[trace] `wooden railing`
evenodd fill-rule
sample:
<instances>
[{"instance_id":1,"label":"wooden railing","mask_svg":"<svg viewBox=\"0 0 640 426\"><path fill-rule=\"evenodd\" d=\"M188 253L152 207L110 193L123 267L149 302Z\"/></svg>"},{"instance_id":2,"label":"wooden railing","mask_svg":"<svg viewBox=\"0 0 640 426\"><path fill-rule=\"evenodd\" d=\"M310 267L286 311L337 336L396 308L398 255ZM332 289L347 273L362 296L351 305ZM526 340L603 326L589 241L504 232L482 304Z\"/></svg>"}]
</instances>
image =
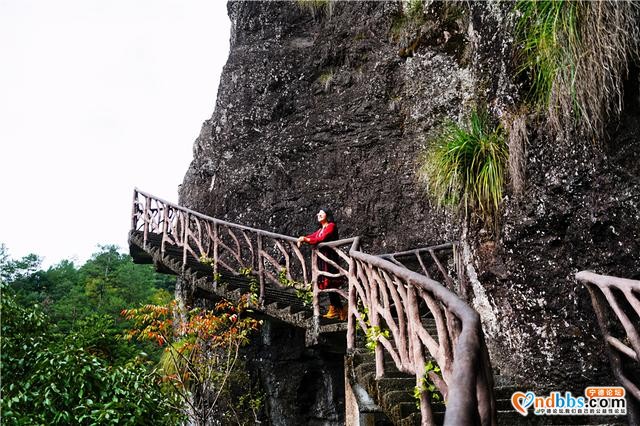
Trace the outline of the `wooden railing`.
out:
<instances>
[{"instance_id":1,"label":"wooden railing","mask_svg":"<svg viewBox=\"0 0 640 426\"><path fill-rule=\"evenodd\" d=\"M640 370L640 281L596 274L588 271L582 271L576 274L576 279L585 284L590 294L593 306L605 343L615 377L626 390L628 405L629 424L640 424L640 382L637 375ZM634 382L633 374L629 374L625 369L630 366L636 370Z\"/></svg>"},{"instance_id":2,"label":"wooden railing","mask_svg":"<svg viewBox=\"0 0 640 426\"><path fill-rule=\"evenodd\" d=\"M148 242L151 234L161 235L161 250L163 255L168 245L182 248L182 262L183 268L187 266L189 256L198 259L208 258L212 263L214 276L223 272L235 275L246 273L254 275L258 279L260 302L264 301L265 286L283 287L294 286L300 288L313 289L313 306L315 317L319 316L319 293L333 291L340 293L346 299L346 292L338 290L318 290L316 283L320 276L345 276L345 282L348 276L348 250L357 247L357 237L312 246L310 250L297 247L297 238L231 223L207 216L135 189L134 191L132 217L132 230L142 232L145 246ZM318 249L323 248L337 252L340 262L328 261L338 269L335 275L318 269L318 258L327 259Z\"/></svg>"},{"instance_id":3,"label":"wooden railing","mask_svg":"<svg viewBox=\"0 0 640 426\"><path fill-rule=\"evenodd\" d=\"M388 354L400 371L416 376L416 384L420 389L420 405L423 424L433 424L434 420L430 406L430 394L424 386L426 355L431 355L441 370L441 376L433 371L428 372L427 377L437 388L447 402L445 425L496 424L491 368L478 314L453 293L440 283L406 268L379 257L352 250L350 254L352 265L349 283L349 309L347 339L347 349L354 350L356 342L356 322L369 338L375 342L376 377L384 377L384 352ZM423 319L434 319L438 336L432 336L423 325Z\"/></svg>"},{"instance_id":4,"label":"wooden railing","mask_svg":"<svg viewBox=\"0 0 640 426\"><path fill-rule=\"evenodd\" d=\"M406 268L442 283L450 290L466 301L467 299L465 280L467 276L463 273L462 258L457 248L457 243L452 242L434 246L422 247L399 252L382 254L377 256L395 264ZM450 276L453 271L455 276Z\"/></svg>"},{"instance_id":5,"label":"wooden railing","mask_svg":"<svg viewBox=\"0 0 640 426\"><path fill-rule=\"evenodd\" d=\"M215 273L224 272L236 275L243 269L257 277L260 287L260 299L264 301L265 287L269 285L281 287L284 281L313 288L314 325L319 325L320 306L319 295L323 292L335 292L348 300L347 345L349 351L355 349L356 323L375 341L376 377L384 376L384 350L388 353L400 371L415 375L417 386L421 386L425 373L425 360L428 355L436 361L442 372L442 377L432 371L427 375L447 401L445 425L476 424L495 425L495 405L492 392L492 374L478 314L448 288L454 285L445 267L434 253L440 250L454 250L450 244L394 254L375 256L360 252L358 237L312 246L310 250L297 248L297 238L235 224L209 217L135 189L133 198L132 231L142 233L145 247L153 233L161 237L161 252L169 246L181 248L183 268L187 265L189 257L211 259ZM348 293L341 289L319 290L316 284L321 276L348 278ZM429 267L420 256L424 251L431 254L436 269L444 274L446 286L429 278ZM422 390L420 402L423 425L433 423L428 391ZM417 255L418 262L424 269L422 274L403 267L399 259L407 255ZM435 320L437 336L430 335L421 323L426 317ZM324 271L317 267L319 258L328 263L335 272ZM325 256L320 248L334 250L337 256Z\"/></svg>"}]
</instances>

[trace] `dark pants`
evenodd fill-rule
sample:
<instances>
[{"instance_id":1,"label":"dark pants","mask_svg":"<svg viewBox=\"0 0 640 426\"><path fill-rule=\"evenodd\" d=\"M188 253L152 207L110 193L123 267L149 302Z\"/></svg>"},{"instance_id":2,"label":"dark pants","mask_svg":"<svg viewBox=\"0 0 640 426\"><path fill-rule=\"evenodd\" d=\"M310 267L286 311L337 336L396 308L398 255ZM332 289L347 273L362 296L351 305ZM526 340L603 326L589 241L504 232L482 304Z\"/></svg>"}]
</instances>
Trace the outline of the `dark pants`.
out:
<instances>
[{"instance_id":1,"label":"dark pants","mask_svg":"<svg viewBox=\"0 0 640 426\"><path fill-rule=\"evenodd\" d=\"M342 299L339 294L330 291L329 296L330 304L336 308L342 308L342 303L341 299Z\"/></svg>"},{"instance_id":2,"label":"dark pants","mask_svg":"<svg viewBox=\"0 0 640 426\"><path fill-rule=\"evenodd\" d=\"M343 277L333 278L323 277L319 283L319 289L338 288L341 286ZM331 305L338 309L342 308L342 299L340 295L336 293L330 292L329 294L329 300ZM333 250L325 248L324 249L320 249L323 255L327 256L328 258L337 263L340 261L338 254ZM337 269L321 259L319 259L319 266L320 270L332 273L338 273Z\"/></svg>"}]
</instances>

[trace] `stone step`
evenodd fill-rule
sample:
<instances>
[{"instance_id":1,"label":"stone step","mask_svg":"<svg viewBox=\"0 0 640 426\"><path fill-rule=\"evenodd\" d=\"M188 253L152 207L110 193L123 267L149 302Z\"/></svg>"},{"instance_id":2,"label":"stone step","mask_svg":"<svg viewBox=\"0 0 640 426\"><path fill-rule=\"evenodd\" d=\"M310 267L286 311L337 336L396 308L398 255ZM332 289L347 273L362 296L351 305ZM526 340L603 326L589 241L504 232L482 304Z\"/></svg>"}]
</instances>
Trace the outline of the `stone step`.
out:
<instances>
[{"instance_id":1,"label":"stone step","mask_svg":"<svg viewBox=\"0 0 640 426\"><path fill-rule=\"evenodd\" d=\"M417 407L415 402L399 402L393 406L393 407L390 411L390 418L394 424L400 424L402 420L411 416L416 413L420 414L419 413L419 408Z\"/></svg>"},{"instance_id":2,"label":"stone step","mask_svg":"<svg viewBox=\"0 0 640 426\"><path fill-rule=\"evenodd\" d=\"M510 386L496 387L494 385L494 397L497 399L510 399L513 393L517 391L521 391L523 389L519 388Z\"/></svg>"},{"instance_id":3,"label":"stone step","mask_svg":"<svg viewBox=\"0 0 640 426\"><path fill-rule=\"evenodd\" d=\"M414 392L412 391L416 384L416 381L414 377L384 377L382 378L376 379L375 387L376 393L376 397L379 401L382 396L391 391L395 391L402 390Z\"/></svg>"},{"instance_id":4,"label":"stone step","mask_svg":"<svg viewBox=\"0 0 640 426\"><path fill-rule=\"evenodd\" d=\"M390 391L383 395L380 404L383 409L389 410L396 404L402 402L416 402L412 391L404 390L398 390L396 391Z\"/></svg>"},{"instance_id":5,"label":"stone step","mask_svg":"<svg viewBox=\"0 0 640 426\"><path fill-rule=\"evenodd\" d=\"M514 410L514 409L511 403L511 399L510 398L508 399L496 399L496 409L499 411L505 411Z\"/></svg>"},{"instance_id":6,"label":"stone step","mask_svg":"<svg viewBox=\"0 0 640 426\"><path fill-rule=\"evenodd\" d=\"M406 417L402 419L399 423L400 426L421 426L421 413L419 412L415 412ZM436 425L442 424L442 420L438 421L437 419L433 419L436 420Z\"/></svg>"},{"instance_id":7,"label":"stone step","mask_svg":"<svg viewBox=\"0 0 640 426\"><path fill-rule=\"evenodd\" d=\"M401 372L398 370L394 362L390 361L385 361L384 366L384 377L403 377L407 375L407 373ZM368 362L363 362L357 365L355 369L357 377L360 372L365 373L372 372L370 371L376 372L376 365L374 360Z\"/></svg>"},{"instance_id":8,"label":"stone step","mask_svg":"<svg viewBox=\"0 0 640 426\"><path fill-rule=\"evenodd\" d=\"M416 411L418 412L413 413L406 417L400 420L399 425L404 426L421 426L421 415L420 411ZM435 425L439 426L444 424L445 411L434 412L433 413L433 417Z\"/></svg>"},{"instance_id":9,"label":"stone step","mask_svg":"<svg viewBox=\"0 0 640 426\"><path fill-rule=\"evenodd\" d=\"M531 413L527 416L523 416L512 408L509 410L498 410L497 414L498 426L578 426L597 425L620 426L628 424L624 416L569 416L565 415L551 416L537 416Z\"/></svg>"}]
</instances>

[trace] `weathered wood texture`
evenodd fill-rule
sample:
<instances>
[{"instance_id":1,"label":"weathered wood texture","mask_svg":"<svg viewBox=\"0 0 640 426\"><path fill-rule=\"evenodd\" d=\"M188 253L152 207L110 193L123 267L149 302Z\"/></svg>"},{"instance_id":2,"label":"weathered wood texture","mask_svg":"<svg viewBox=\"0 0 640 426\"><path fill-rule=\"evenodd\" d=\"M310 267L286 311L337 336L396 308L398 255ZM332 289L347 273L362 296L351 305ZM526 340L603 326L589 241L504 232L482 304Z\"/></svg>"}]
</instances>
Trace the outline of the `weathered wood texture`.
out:
<instances>
[{"instance_id":1,"label":"weathered wood texture","mask_svg":"<svg viewBox=\"0 0 640 426\"><path fill-rule=\"evenodd\" d=\"M347 252L357 241L356 237L313 246L309 249L298 247L296 238L227 222L203 215L197 212L179 206L136 189L134 193L132 216L132 230L143 232L145 245L150 233L162 235L161 250L164 254L167 244L183 248L183 266L189 254L197 259L209 259L212 263L214 273L225 272L233 275L250 274L258 279L260 300L264 300L265 285L280 287L313 288L313 301L315 314L319 315L318 294L325 291L339 292L346 300L346 293L338 290L317 290L317 286L313 285L322 276L342 276L347 280L349 264ZM318 257L336 267L339 272L332 274L318 269ZM318 249L323 248L336 251L341 260L337 263L326 258Z\"/></svg>"},{"instance_id":2,"label":"weathered wood texture","mask_svg":"<svg viewBox=\"0 0 640 426\"><path fill-rule=\"evenodd\" d=\"M640 379L637 375L640 370L640 281L596 274L589 271L581 271L576 274L576 279L585 284L590 294L593 306L604 340L615 377L626 390L628 405L629 424L640 424Z\"/></svg>"},{"instance_id":3,"label":"weathered wood texture","mask_svg":"<svg viewBox=\"0 0 640 426\"><path fill-rule=\"evenodd\" d=\"M383 258L352 250L350 254L353 266L349 281L350 303L348 326L348 349L354 349L355 322L369 335L376 339L376 377L384 377L384 351L388 354L400 371L415 375L416 383L419 387L425 374L425 357L429 356L435 360L441 369L442 377L430 371L428 377L442 394L447 402L445 425L475 424L490 425L496 424L495 407L492 390L493 378L478 314L442 284L427 277ZM422 424L433 424L428 392L424 389L421 393ZM434 318L438 335L432 336L422 325L425 318ZM388 330L388 338L382 333Z\"/></svg>"}]
</instances>

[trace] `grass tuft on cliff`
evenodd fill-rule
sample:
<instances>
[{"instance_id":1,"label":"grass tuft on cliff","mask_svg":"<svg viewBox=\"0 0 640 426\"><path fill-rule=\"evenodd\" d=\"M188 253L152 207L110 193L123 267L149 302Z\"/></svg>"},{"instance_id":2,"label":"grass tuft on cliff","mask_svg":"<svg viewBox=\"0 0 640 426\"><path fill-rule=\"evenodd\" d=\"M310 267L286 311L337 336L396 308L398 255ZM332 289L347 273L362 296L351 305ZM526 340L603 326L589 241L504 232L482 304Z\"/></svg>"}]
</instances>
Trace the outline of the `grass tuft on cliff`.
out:
<instances>
[{"instance_id":1,"label":"grass tuft on cliff","mask_svg":"<svg viewBox=\"0 0 640 426\"><path fill-rule=\"evenodd\" d=\"M429 194L438 205L453 207L468 212L475 209L487 223L496 223L496 219L502 199L505 170L508 154L504 133L501 127L491 127L485 114L473 111L466 126L460 126L452 122L445 124L437 136L432 140L424 155L419 173L421 179L425 182Z\"/></svg>"},{"instance_id":2,"label":"grass tuft on cliff","mask_svg":"<svg viewBox=\"0 0 640 426\"><path fill-rule=\"evenodd\" d=\"M310 11L314 17L324 14L331 16L333 9L333 0L296 0L297 6L304 10Z\"/></svg>"},{"instance_id":3,"label":"grass tuft on cliff","mask_svg":"<svg viewBox=\"0 0 640 426\"><path fill-rule=\"evenodd\" d=\"M605 0L583 1L553 0L520 0L514 5L517 18L516 29L516 42L519 49L519 74L528 76L530 89L528 95L529 101L540 111L545 111L552 130L556 132L576 126L592 137L602 137L608 119L617 117L622 109L623 86L627 73L629 60L638 59L640 27L640 6L637 2Z\"/></svg>"},{"instance_id":4,"label":"grass tuft on cliff","mask_svg":"<svg viewBox=\"0 0 640 426\"><path fill-rule=\"evenodd\" d=\"M516 30L521 56L520 73L529 71L531 75L529 97L537 106L547 107L550 103L554 82L559 78L566 78L566 73L570 75L575 67L572 57L565 49L570 48L575 48L578 42L577 18L579 3L571 1L543 0L538 1L520 0L516 4L516 9L519 14Z\"/></svg>"}]
</instances>

